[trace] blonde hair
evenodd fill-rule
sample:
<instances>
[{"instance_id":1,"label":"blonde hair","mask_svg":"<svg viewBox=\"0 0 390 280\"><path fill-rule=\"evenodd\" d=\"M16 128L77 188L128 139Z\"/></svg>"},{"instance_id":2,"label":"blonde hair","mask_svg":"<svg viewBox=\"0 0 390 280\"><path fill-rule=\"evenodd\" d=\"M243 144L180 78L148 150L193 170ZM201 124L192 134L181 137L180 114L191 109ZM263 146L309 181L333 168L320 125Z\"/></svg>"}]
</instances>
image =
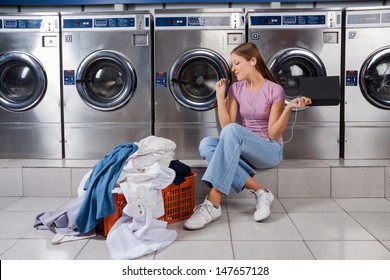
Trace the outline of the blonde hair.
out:
<instances>
[{"instance_id":1,"label":"blonde hair","mask_svg":"<svg viewBox=\"0 0 390 280\"><path fill-rule=\"evenodd\" d=\"M232 50L231 54L235 54L240 56L249 61L254 57L255 57L257 62L255 66L257 71L261 73L263 77L273 82L278 83L271 71L269 69L263 58L263 57L260 51L255 44L246 42L241 44Z\"/></svg>"}]
</instances>

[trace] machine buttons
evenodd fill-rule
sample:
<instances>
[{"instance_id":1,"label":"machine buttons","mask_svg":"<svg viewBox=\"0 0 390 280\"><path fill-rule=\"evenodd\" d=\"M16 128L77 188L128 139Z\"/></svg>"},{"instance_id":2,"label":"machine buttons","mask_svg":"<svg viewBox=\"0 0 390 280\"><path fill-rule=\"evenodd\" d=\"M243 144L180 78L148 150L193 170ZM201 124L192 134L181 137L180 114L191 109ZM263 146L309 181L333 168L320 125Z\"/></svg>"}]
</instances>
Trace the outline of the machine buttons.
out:
<instances>
[{"instance_id":1,"label":"machine buttons","mask_svg":"<svg viewBox=\"0 0 390 280\"><path fill-rule=\"evenodd\" d=\"M133 34L133 45L136 46L148 46L148 35L146 34Z\"/></svg>"},{"instance_id":2,"label":"machine buttons","mask_svg":"<svg viewBox=\"0 0 390 280\"><path fill-rule=\"evenodd\" d=\"M228 33L227 39L227 43L230 45L237 45L242 43L242 34L240 33Z\"/></svg>"},{"instance_id":3,"label":"machine buttons","mask_svg":"<svg viewBox=\"0 0 390 280\"><path fill-rule=\"evenodd\" d=\"M357 86L358 84L358 71L354 70L347 70L346 73L346 86Z\"/></svg>"},{"instance_id":4,"label":"machine buttons","mask_svg":"<svg viewBox=\"0 0 390 280\"><path fill-rule=\"evenodd\" d=\"M326 44L335 44L339 43L338 36L338 32L324 32L323 35L323 43Z\"/></svg>"},{"instance_id":5,"label":"machine buttons","mask_svg":"<svg viewBox=\"0 0 390 280\"><path fill-rule=\"evenodd\" d=\"M55 36L43 36L43 47L57 47L58 45L58 38Z\"/></svg>"},{"instance_id":6,"label":"machine buttons","mask_svg":"<svg viewBox=\"0 0 390 280\"><path fill-rule=\"evenodd\" d=\"M258 32L253 32L251 35L252 40L259 40L260 37Z\"/></svg>"},{"instance_id":7,"label":"machine buttons","mask_svg":"<svg viewBox=\"0 0 390 280\"><path fill-rule=\"evenodd\" d=\"M232 13L231 18L231 28L234 29L238 29L240 26L240 14L238 13Z\"/></svg>"}]
</instances>

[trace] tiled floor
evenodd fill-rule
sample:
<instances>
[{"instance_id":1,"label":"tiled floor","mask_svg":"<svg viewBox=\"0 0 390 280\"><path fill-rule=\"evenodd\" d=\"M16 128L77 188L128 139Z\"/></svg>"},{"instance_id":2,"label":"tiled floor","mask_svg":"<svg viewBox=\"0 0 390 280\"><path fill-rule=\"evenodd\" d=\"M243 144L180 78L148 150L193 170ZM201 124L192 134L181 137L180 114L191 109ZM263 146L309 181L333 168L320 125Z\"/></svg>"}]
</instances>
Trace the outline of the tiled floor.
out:
<instances>
[{"instance_id":1,"label":"tiled floor","mask_svg":"<svg viewBox=\"0 0 390 280\"><path fill-rule=\"evenodd\" d=\"M390 200L383 198L358 198L344 199L326 198L284 199L276 200L272 208L272 215L267 221L260 223L253 222L253 214L254 200L250 198L228 198L223 201L223 215L221 219L201 231L186 231L182 229L183 221L168 225L168 228L176 230L178 234L175 242L165 249L143 257L145 259L178 259L182 260L199 259L255 259L282 260L331 259L339 260L370 259L390 259ZM21 259L25 260L40 259L58 259L62 260L75 259L111 259L104 238L99 236L93 238L55 245L50 244L54 234L49 231L35 230L33 226L36 215L42 212L56 210L67 202L69 198L54 197L0 197L0 259Z\"/></svg>"}]
</instances>

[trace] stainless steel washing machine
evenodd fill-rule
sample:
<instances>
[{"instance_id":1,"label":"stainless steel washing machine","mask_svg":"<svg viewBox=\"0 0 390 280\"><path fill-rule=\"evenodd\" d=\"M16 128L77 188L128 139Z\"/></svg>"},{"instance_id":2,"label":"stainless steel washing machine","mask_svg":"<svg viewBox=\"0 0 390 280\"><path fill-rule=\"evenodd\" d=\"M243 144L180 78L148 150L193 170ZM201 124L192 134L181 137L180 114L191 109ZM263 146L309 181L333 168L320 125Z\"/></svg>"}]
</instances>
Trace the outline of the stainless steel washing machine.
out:
<instances>
[{"instance_id":1,"label":"stainless steel washing machine","mask_svg":"<svg viewBox=\"0 0 390 280\"><path fill-rule=\"evenodd\" d=\"M0 158L62 158L62 139L60 61L60 53L59 14L53 13L38 14L17 13L13 14L0 14Z\"/></svg>"},{"instance_id":2,"label":"stainless steel washing machine","mask_svg":"<svg viewBox=\"0 0 390 280\"><path fill-rule=\"evenodd\" d=\"M248 36L248 41L254 43L258 46L271 70L280 84L286 91L286 102L300 95L300 79L306 77L340 76L341 68L342 40L342 11L338 9L323 10L319 9L308 9L304 10L281 10L259 11L249 11L247 16ZM292 114L287 128L284 135L284 141L289 140L293 136L292 140L284 145L284 158L309 159L338 159L340 155L340 124L341 106L318 106L308 107L297 112L297 121L293 128L293 133L291 129L296 113Z\"/></svg>"},{"instance_id":3,"label":"stainless steel washing machine","mask_svg":"<svg viewBox=\"0 0 390 280\"><path fill-rule=\"evenodd\" d=\"M243 11L238 9L220 10L209 9L205 10L176 10L156 10L154 19L155 25L154 30L155 46L154 50L155 56L154 66L155 122L155 135L173 140L177 144L176 157L180 159L200 159L198 148L201 139L207 136L219 136L219 131L216 108L216 98L214 88L216 81L224 77L231 83L230 58L230 53L236 46L245 41L245 15Z\"/></svg>"},{"instance_id":4,"label":"stainless steel washing machine","mask_svg":"<svg viewBox=\"0 0 390 280\"><path fill-rule=\"evenodd\" d=\"M93 159L100 158L117 145L128 142L136 142L152 134L152 68L151 15L147 12L138 12L78 13L67 13L61 14L62 28L62 72L63 78L64 114L65 158L74 159Z\"/></svg>"},{"instance_id":5,"label":"stainless steel washing machine","mask_svg":"<svg viewBox=\"0 0 390 280\"><path fill-rule=\"evenodd\" d=\"M390 147L389 143L390 135L390 7L373 7L371 8L352 8L346 10L345 79L345 159L373 159L390 158Z\"/></svg>"}]
</instances>

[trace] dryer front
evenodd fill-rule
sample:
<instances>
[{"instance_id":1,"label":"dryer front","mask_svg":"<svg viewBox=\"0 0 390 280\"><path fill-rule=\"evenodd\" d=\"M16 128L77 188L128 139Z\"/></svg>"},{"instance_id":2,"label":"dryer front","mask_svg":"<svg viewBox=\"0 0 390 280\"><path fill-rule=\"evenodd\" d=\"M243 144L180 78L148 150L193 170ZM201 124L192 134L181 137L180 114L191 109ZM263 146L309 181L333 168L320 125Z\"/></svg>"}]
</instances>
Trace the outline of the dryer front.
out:
<instances>
[{"instance_id":1,"label":"dryer front","mask_svg":"<svg viewBox=\"0 0 390 280\"><path fill-rule=\"evenodd\" d=\"M281 10L257 11L249 11L248 16L248 41L257 45L274 76L286 92L286 103L300 95L300 79L308 77L335 76L340 76L341 63L342 15L340 9L301 9L297 10L279 9ZM338 159L340 155L340 105L336 106L311 106L291 114L288 126L284 134L284 141L289 141L284 147L284 158L313 159Z\"/></svg>"},{"instance_id":2,"label":"dryer front","mask_svg":"<svg viewBox=\"0 0 390 280\"><path fill-rule=\"evenodd\" d=\"M97 159L102 157L118 145L129 142L137 142L152 134L152 122L151 99L152 95L151 82L152 51L150 31L150 13L141 12L63 13L61 18L63 23L62 38L62 53L64 110L65 158L74 159Z\"/></svg>"},{"instance_id":3,"label":"dryer front","mask_svg":"<svg viewBox=\"0 0 390 280\"><path fill-rule=\"evenodd\" d=\"M300 79L308 77L322 77L327 75L325 66L321 59L314 53L308 49L300 48L288 48L278 52L268 61L268 65L271 71L280 85L284 88L286 96L286 103L287 103L301 95L300 92ZM301 110L311 109L307 107Z\"/></svg>"},{"instance_id":4,"label":"dryer front","mask_svg":"<svg viewBox=\"0 0 390 280\"><path fill-rule=\"evenodd\" d=\"M20 51L9 51L0 55L0 107L11 112L21 112L29 110L39 103L45 94L47 85L47 79L45 70L39 61L33 55Z\"/></svg>"},{"instance_id":5,"label":"dryer front","mask_svg":"<svg viewBox=\"0 0 390 280\"><path fill-rule=\"evenodd\" d=\"M228 86L229 86L231 79L231 72L228 64L224 58L215 51L208 49L198 49L192 49L181 54L174 62L170 70L168 79L170 92L174 98L178 103L186 108L196 111L206 111L215 108L217 104L215 92L215 85L217 81L226 77Z\"/></svg>"},{"instance_id":6,"label":"dryer front","mask_svg":"<svg viewBox=\"0 0 390 280\"><path fill-rule=\"evenodd\" d=\"M90 54L81 62L76 74L76 84L77 90L82 100L89 106L94 109L102 111L112 111L122 107L130 100L136 88L136 73L134 67L128 59L120 53L112 50L100 50Z\"/></svg>"},{"instance_id":7,"label":"dryer front","mask_svg":"<svg viewBox=\"0 0 390 280\"><path fill-rule=\"evenodd\" d=\"M244 12L240 9L225 9L211 10L191 9L185 10L181 9L155 10L154 24L154 61L155 81L154 96L155 104L154 108L155 116L154 128L156 136L172 139L177 145L175 152L176 158L193 160L200 159L198 148L200 141L207 136L218 136L220 130L216 107L216 96L215 83L222 78L227 78L229 85L232 79L229 62L231 51L245 40Z\"/></svg>"},{"instance_id":8,"label":"dryer front","mask_svg":"<svg viewBox=\"0 0 390 280\"><path fill-rule=\"evenodd\" d=\"M0 36L1 40L0 47L0 158L54 158L59 159L63 157L62 148L62 134L60 72L59 13L16 13L6 15L0 14Z\"/></svg>"},{"instance_id":9,"label":"dryer front","mask_svg":"<svg viewBox=\"0 0 390 280\"><path fill-rule=\"evenodd\" d=\"M390 159L390 150L388 140L390 136L390 46L390 11L389 7L373 7L369 8L352 8L346 9L345 76L345 159Z\"/></svg>"},{"instance_id":10,"label":"dryer front","mask_svg":"<svg viewBox=\"0 0 390 280\"><path fill-rule=\"evenodd\" d=\"M361 92L365 99L374 106L380 109L390 110L390 47L384 47L374 51L374 52L367 57L367 59L363 63L359 73L359 84ZM390 116L386 118L390 121Z\"/></svg>"}]
</instances>

